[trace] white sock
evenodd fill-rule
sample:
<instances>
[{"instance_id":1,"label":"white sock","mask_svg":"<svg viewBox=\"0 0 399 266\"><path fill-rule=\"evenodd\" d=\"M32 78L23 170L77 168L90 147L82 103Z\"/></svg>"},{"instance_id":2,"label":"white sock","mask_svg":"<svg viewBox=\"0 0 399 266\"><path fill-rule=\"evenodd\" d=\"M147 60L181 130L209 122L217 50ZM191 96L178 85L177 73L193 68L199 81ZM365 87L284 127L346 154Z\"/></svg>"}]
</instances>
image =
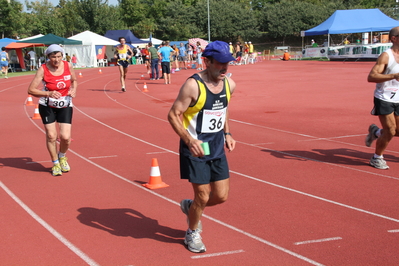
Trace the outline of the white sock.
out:
<instances>
[{"instance_id":1,"label":"white sock","mask_svg":"<svg viewBox=\"0 0 399 266\"><path fill-rule=\"evenodd\" d=\"M383 155L380 155L374 154L374 158L377 158L375 159L380 158L384 158Z\"/></svg>"},{"instance_id":2,"label":"white sock","mask_svg":"<svg viewBox=\"0 0 399 266\"><path fill-rule=\"evenodd\" d=\"M65 157L65 153L63 153L59 152L58 157L60 158Z\"/></svg>"},{"instance_id":3,"label":"white sock","mask_svg":"<svg viewBox=\"0 0 399 266\"><path fill-rule=\"evenodd\" d=\"M381 135L381 133L382 129L378 129L376 133L375 134L378 139Z\"/></svg>"},{"instance_id":4,"label":"white sock","mask_svg":"<svg viewBox=\"0 0 399 266\"><path fill-rule=\"evenodd\" d=\"M53 161L54 166L55 164L59 164L59 160L54 160L56 161Z\"/></svg>"}]
</instances>

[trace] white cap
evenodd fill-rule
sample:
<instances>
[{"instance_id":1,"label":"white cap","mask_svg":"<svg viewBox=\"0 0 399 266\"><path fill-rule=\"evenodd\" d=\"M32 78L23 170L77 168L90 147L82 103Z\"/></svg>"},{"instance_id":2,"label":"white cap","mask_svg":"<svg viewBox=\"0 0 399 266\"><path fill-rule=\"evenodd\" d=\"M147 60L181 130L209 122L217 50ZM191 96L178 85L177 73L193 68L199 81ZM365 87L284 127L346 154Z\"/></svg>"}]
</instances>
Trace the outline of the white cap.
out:
<instances>
[{"instance_id":1,"label":"white cap","mask_svg":"<svg viewBox=\"0 0 399 266\"><path fill-rule=\"evenodd\" d=\"M251 43L251 41L247 42L250 43Z\"/></svg>"},{"instance_id":2,"label":"white cap","mask_svg":"<svg viewBox=\"0 0 399 266\"><path fill-rule=\"evenodd\" d=\"M61 52L62 54L66 54L65 53L64 49L60 46L56 44L54 44L50 45L45 51L45 54L48 55L54 52Z\"/></svg>"},{"instance_id":3,"label":"white cap","mask_svg":"<svg viewBox=\"0 0 399 266\"><path fill-rule=\"evenodd\" d=\"M230 41L229 44L232 44Z\"/></svg>"},{"instance_id":4,"label":"white cap","mask_svg":"<svg viewBox=\"0 0 399 266\"><path fill-rule=\"evenodd\" d=\"M245 43L247 43L246 41Z\"/></svg>"}]
</instances>

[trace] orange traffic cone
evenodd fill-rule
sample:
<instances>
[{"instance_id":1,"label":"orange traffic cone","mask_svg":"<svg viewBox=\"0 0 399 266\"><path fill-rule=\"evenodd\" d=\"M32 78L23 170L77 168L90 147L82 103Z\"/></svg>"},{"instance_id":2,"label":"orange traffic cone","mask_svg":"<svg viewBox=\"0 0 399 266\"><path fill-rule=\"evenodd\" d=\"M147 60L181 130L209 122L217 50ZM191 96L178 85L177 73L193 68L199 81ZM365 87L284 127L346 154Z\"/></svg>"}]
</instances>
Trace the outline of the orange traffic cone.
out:
<instances>
[{"instance_id":1,"label":"orange traffic cone","mask_svg":"<svg viewBox=\"0 0 399 266\"><path fill-rule=\"evenodd\" d=\"M83 77L81 71L79 74L80 79L81 78Z\"/></svg>"},{"instance_id":2,"label":"orange traffic cone","mask_svg":"<svg viewBox=\"0 0 399 266\"><path fill-rule=\"evenodd\" d=\"M28 95L27 103L26 106L33 106L36 104L33 103L32 96L30 95Z\"/></svg>"},{"instance_id":3,"label":"orange traffic cone","mask_svg":"<svg viewBox=\"0 0 399 266\"><path fill-rule=\"evenodd\" d=\"M100 68L99 70L99 74L102 74L102 70Z\"/></svg>"},{"instance_id":4,"label":"orange traffic cone","mask_svg":"<svg viewBox=\"0 0 399 266\"><path fill-rule=\"evenodd\" d=\"M40 113L39 112L39 108L38 103L35 108L34 115L32 118L33 119L41 119Z\"/></svg>"},{"instance_id":5,"label":"orange traffic cone","mask_svg":"<svg viewBox=\"0 0 399 266\"><path fill-rule=\"evenodd\" d=\"M150 174L150 178L149 183L143 184L144 187L151 189L155 189L168 187L170 185L168 185L163 182L162 183L162 178L160 172L157 159L155 158L152 159L152 164Z\"/></svg>"},{"instance_id":6,"label":"orange traffic cone","mask_svg":"<svg viewBox=\"0 0 399 266\"><path fill-rule=\"evenodd\" d=\"M145 81L144 83L144 86L142 91L144 92L148 92L147 86Z\"/></svg>"}]
</instances>

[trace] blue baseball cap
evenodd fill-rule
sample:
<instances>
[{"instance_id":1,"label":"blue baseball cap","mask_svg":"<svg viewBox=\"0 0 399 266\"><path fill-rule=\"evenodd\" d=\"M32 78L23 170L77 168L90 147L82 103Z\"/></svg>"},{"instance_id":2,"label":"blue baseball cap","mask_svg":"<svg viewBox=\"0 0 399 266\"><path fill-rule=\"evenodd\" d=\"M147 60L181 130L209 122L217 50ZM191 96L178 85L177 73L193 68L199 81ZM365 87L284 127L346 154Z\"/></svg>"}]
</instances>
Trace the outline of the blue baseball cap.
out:
<instances>
[{"instance_id":1,"label":"blue baseball cap","mask_svg":"<svg viewBox=\"0 0 399 266\"><path fill-rule=\"evenodd\" d=\"M231 61L235 61L236 59L231 55L229 50L229 46L226 42L220 41L215 41L210 43L209 43L202 54L203 57L211 57L221 63L227 63Z\"/></svg>"}]
</instances>

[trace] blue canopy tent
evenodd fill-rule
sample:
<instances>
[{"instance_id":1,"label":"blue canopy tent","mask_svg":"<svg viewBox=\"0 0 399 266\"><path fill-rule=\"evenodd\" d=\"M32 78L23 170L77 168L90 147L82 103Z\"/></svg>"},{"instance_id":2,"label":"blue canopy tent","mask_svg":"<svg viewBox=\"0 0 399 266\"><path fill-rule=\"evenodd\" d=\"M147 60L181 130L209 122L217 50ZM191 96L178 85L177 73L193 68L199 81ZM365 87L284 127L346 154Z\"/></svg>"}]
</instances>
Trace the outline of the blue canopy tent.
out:
<instances>
[{"instance_id":1,"label":"blue canopy tent","mask_svg":"<svg viewBox=\"0 0 399 266\"><path fill-rule=\"evenodd\" d=\"M2 38L4 39L0 39L0 50L1 48L1 47L5 47L9 44L18 41L13 39L7 38Z\"/></svg>"},{"instance_id":2,"label":"blue canopy tent","mask_svg":"<svg viewBox=\"0 0 399 266\"><path fill-rule=\"evenodd\" d=\"M143 44L148 43L148 42L140 40L139 38L135 37L133 33L129 30L108 30L104 36L113 40L118 41L120 37L124 37L126 39L126 43L131 44Z\"/></svg>"},{"instance_id":3,"label":"blue canopy tent","mask_svg":"<svg viewBox=\"0 0 399 266\"><path fill-rule=\"evenodd\" d=\"M399 21L393 19L386 15L378 9L355 9L351 10L336 10L329 18L319 25L311 29L301 32L302 37L306 36L323 35L328 34L328 37L332 34L358 33L388 31L394 27L399 26ZM329 37L327 42L331 41Z\"/></svg>"}]
</instances>

